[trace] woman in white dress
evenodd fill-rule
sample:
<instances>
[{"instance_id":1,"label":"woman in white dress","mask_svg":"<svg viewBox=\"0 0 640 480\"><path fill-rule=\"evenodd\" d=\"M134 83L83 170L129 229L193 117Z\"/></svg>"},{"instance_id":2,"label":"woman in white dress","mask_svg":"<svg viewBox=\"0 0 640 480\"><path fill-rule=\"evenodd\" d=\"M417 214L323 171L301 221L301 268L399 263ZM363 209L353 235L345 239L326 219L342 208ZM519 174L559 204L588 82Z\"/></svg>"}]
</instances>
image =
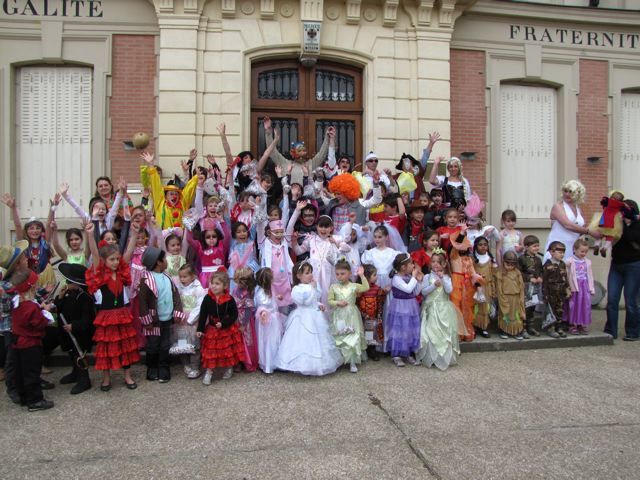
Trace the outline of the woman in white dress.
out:
<instances>
[{"instance_id":1,"label":"woman in white dress","mask_svg":"<svg viewBox=\"0 0 640 480\"><path fill-rule=\"evenodd\" d=\"M549 258L548 248L552 241L559 241L565 245L565 262L573 253L573 243L582 235L590 235L595 238L599 238L600 234L585 227L585 221L578 205L584 201L586 191L584 186L579 180L569 180L563 184L561 189L562 195L562 200L556 203L552 208L550 214L550 218L553 222L545 248L545 257L543 262Z\"/></svg>"}]
</instances>

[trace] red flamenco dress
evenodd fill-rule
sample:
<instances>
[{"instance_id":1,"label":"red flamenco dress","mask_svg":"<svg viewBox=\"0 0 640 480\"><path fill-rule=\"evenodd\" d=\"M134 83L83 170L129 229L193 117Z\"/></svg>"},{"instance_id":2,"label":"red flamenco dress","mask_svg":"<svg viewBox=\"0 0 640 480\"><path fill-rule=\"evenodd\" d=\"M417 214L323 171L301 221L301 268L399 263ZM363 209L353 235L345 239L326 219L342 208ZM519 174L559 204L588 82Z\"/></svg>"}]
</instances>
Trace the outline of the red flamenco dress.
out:
<instances>
[{"instance_id":1,"label":"red flamenco dress","mask_svg":"<svg viewBox=\"0 0 640 480\"><path fill-rule=\"evenodd\" d=\"M238 312L235 300L226 293L216 297L210 290L208 294L202 301L197 332L204 332L201 342L201 354L202 368L208 369L221 368L230 368L241 362L247 362L246 355L241 333L237 322ZM216 327L217 322L221 324L220 328Z\"/></svg>"},{"instance_id":2,"label":"red flamenco dress","mask_svg":"<svg viewBox=\"0 0 640 480\"><path fill-rule=\"evenodd\" d=\"M95 369L100 370L118 369L130 366L140 360L136 335L136 331L132 324L133 318L129 309L124 287L131 283L130 266L121 259L116 272L116 278L112 278L112 273L101 260L99 264L95 269L89 268L86 273L86 279L89 292L96 297L97 316L94 321L95 331L93 339L96 344L95 358L96 360Z\"/></svg>"}]
</instances>

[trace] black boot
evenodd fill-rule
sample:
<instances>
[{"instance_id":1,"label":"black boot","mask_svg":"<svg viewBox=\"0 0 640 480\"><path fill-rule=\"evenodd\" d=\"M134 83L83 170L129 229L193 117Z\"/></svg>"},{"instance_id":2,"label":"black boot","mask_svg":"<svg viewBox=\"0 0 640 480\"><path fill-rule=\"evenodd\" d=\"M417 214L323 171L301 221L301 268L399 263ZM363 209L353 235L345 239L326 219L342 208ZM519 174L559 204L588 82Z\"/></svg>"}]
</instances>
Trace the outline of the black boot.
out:
<instances>
[{"instance_id":1,"label":"black boot","mask_svg":"<svg viewBox=\"0 0 640 480\"><path fill-rule=\"evenodd\" d=\"M91 383L88 370L78 368L77 371L78 377L78 381L71 390L70 393L73 395L75 395L91 389L92 386Z\"/></svg>"},{"instance_id":2,"label":"black boot","mask_svg":"<svg viewBox=\"0 0 640 480\"><path fill-rule=\"evenodd\" d=\"M379 353L376 349L376 346L372 345L369 345L366 350L368 358L372 360L373 361L379 361Z\"/></svg>"},{"instance_id":3,"label":"black boot","mask_svg":"<svg viewBox=\"0 0 640 480\"><path fill-rule=\"evenodd\" d=\"M64 376L60 379L60 384L70 384L78 382L79 378L78 373L78 368L76 362L76 358L73 352L69 352L69 356L72 363L72 371L68 374Z\"/></svg>"}]
</instances>

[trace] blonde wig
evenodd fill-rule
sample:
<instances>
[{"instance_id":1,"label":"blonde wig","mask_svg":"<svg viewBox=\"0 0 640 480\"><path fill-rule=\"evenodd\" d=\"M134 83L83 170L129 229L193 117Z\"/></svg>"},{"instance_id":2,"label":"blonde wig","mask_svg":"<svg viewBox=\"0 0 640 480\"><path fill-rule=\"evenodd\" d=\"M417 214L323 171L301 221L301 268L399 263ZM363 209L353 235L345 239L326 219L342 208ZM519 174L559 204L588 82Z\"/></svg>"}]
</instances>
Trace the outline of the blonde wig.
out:
<instances>
[{"instance_id":1,"label":"blonde wig","mask_svg":"<svg viewBox=\"0 0 640 480\"><path fill-rule=\"evenodd\" d=\"M572 201L576 204L583 203L585 199L586 190L583 184L578 180L573 179L565 182L561 187L561 191L567 190L571 195Z\"/></svg>"}]
</instances>

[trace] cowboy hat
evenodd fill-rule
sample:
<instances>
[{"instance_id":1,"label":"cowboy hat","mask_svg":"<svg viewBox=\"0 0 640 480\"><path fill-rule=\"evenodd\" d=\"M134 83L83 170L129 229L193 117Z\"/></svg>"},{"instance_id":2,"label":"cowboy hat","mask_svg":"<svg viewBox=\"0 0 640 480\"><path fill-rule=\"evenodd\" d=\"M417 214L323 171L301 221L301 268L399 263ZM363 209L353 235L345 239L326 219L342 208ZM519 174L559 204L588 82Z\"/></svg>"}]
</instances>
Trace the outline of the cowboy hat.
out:
<instances>
[{"instance_id":1,"label":"cowboy hat","mask_svg":"<svg viewBox=\"0 0 640 480\"><path fill-rule=\"evenodd\" d=\"M66 262L59 263L58 269L60 273L68 283L71 283L82 286L86 286L85 275L87 268L80 264L74 264Z\"/></svg>"}]
</instances>

